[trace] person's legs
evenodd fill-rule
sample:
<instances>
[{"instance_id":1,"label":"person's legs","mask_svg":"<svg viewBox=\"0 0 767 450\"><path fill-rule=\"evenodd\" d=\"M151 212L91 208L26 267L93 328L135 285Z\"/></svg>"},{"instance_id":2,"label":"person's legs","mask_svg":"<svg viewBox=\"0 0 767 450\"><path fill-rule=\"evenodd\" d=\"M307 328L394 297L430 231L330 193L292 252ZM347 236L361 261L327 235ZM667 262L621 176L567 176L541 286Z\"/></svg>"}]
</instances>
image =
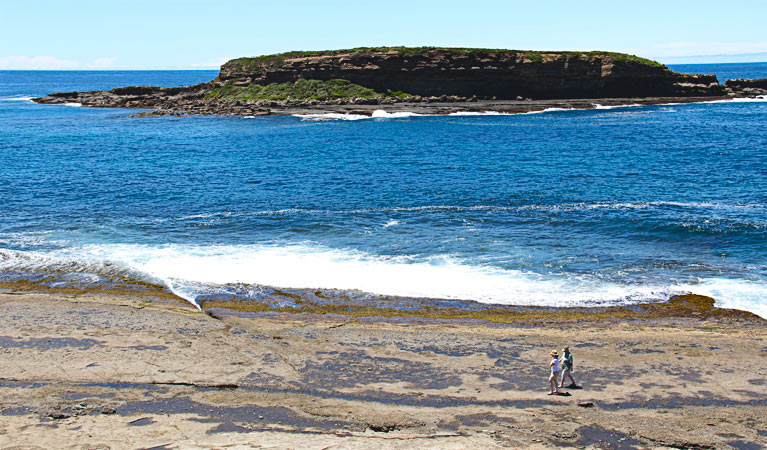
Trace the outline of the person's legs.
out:
<instances>
[{"instance_id":1,"label":"person's legs","mask_svg":"<svg viewBox=\"0 0 767 450\"><path fill-rule=\"evenodd\" d=\"M567 376L570 380L571 386L576 386L576 383L572 375L570 370L567 370L566 372ZM562 384L564 384L565 375L563 373L562 380Z\"/></svg>"},{"instance_id":2,"label":"person's legs","mask_svg":"<svg viewBox=\"0 0 767 450\"><path fill-rule=\"evenodd\" d=\"M549 394L553 394L554 385L552 381L554 377L554 375L552 372L548 380L549 384Z\"/></svg>"},{"instance_id":3,"label":"person's legs","mask_svg":"<svg viewBox=\"0 0 767 450\"><path fill-rule=\"evenodd\" d=\"M563 368L561 379L559 385L560 388L564 387L564 385L566 378L569 378L570 380L571 385L575 385L575 382L570 370L566 368L564 370Z\"/></svg>"},{"instance_id":4,"label":"person's legs","mask_svg":"<svg viewBox=\"0 0 767 450\"><path fill-rule=\"evenodd\" d=\"M557 380L558 376L557 378L558 373L556 372L552 372L549 378L550 390L549 394L553 394L558 393Z\"/></svg>"}]
</instances>

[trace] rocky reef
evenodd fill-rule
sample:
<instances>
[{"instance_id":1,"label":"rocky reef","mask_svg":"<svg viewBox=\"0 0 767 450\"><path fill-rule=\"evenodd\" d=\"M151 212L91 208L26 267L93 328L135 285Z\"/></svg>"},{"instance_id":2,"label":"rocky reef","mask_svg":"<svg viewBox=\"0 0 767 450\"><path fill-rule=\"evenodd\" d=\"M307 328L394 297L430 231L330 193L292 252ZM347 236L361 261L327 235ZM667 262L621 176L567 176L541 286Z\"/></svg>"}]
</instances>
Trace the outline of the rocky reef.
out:
<instances>
[{"instance_id":1,"label":"rocky reef","mask_svg":"<svg viewBox=\"0 0 767 450\"><path fill-rule=\"evenodd\" d=\"M754 96L767 94L764 80L728 80L726 85L720 84L714 75L691 75L677 73L656 62L626 54L607 52L542 52L486 49L385 47L315 52L291 52L282 54L231 60L222 66L219 76L210 82L187 87L169 88L137 86L101 91L56 93L34 100L40 103L80 103L84 106L103 107L147 108L155 110L152 114L286 114L323 111L372 113L371 105L387 105L393 111L404 107L428 109L437 113L477 109L510 112L522 112L554 106L587 107L598 99L600 104L622 104L627 99L644 99L643 103L661 103L671 101L688 101L740 95Z\"/></svg>"}]
</instances>

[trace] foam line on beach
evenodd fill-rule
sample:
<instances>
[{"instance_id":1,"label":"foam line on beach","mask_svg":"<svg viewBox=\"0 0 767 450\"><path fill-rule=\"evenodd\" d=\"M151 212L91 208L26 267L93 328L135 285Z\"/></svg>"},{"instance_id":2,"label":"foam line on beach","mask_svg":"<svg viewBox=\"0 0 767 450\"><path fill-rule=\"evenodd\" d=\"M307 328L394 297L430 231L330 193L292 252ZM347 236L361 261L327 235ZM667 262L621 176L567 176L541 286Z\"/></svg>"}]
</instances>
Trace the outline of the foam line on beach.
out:
<instances>
[{"instance_id":1,"label":"foam line on beach","mask_svg":"<svg viewBox=\"0 0 767 450\"><path fill-rule=\"evenodd\" d=\"M339 250L309 244L217 246L179 245L93 244L44 253L0 250L0 271L49 270L76 272L86 280L90 273L101 276L118 274L163 284L172 292L199 308L197 299L204 295L227 292L227 285L235 284L291 288L355 290L375 294L408 297L472 300L484 303L557 307L622 305L650 301L665 301L670 295L690 292L714 297L719 307L743 309L767 318L767 285L761 281L721 278L706 278L694 283L672 285L624 284L607 281L585 275L563 274L544 274L470 264L448 255L423 258L412 256L385 257L354 250Z\"/></svg>"},{"instance_id":2,"label":"foam line on beach","mask_svg":"<svg viewBox=\"0 0 767 450\"><path fill-rule=\"evenodd\" d=\"M723 308L727 308L738 309L748 311L758 315L763 318L767 319L767 286L762 282L741 279L719 278L705 278L692 285L681 286L682 289L687 289L697 294L709 296L716 300L715 306Z\"/></svg>"},{"instance_id":3,"label":"foam line on beach","mask_svg":"<svg viewBox=\"0 0 767 450\"><path fill-rule=\"evenodd\" d=\"M434 117L489 116L506 116L519 115L582 110L577 108L563 108L554 107L531 111L515 113L492 111L459 111L443 114L425 114L407 111L390 112L380 109L376 110L370 115L347 113L327 113L305 114L295 114L292 116L308 121L323 121L336 120L355 121L369 119L398 119L414 117Z\"/></svg>"},{"instance_id":4,"label":"foam line on beach","mask_svg":"<svg viewBox=\"0 0 767 450\"><path fill-rule=\"evenodd\" d=\"M370 119L372 117L367 115L355 114L333 113L315 113L313 114L295 114L292 116L308 121L318 121L341 120L353 121L366 119Z\"/></svg>"},{"instance_id":5,"label":"foam line on beach","mask_svg":"<svg viewBox=\"0 0 767 450\"><path fill-rule=\"evenodd\" d=\"M381 109L377 109L370 115L347 113L322 113L296 114L292 116L309 121L320 121L337 120L354 121L370 119L391 119L415 117L441 117L500 116L531 115L558 112L586 111L595 110L603 111L656 106L672 106L702 104L767 102L767 96L762 95L752 98L736 98L688 103L629 104L621 105L604 105L597 103L592 103L590 108L571 108L553 107L523 112L477 111L456 111L444 114L427 114L405 111L391 113Z\"/></svg>"},{"instance_id":6,"label":"foam line on beach","mask_svg":"<svg viewBox=\"0 0 767 450\"><path fill-rule=\"evenodd\" d=\"M154 283L163 284L174 294L199 308L194 292L185 286L189 282L179 283L171 278L160 278L139 269L118 257L114 258L104 257L86 253L80 253L81 247L71 247L60 250L45 252L12 250L0 248L0 272L35 273L53 271L59 273L63 280L90 283L115 277L121 277L137 279Z\"/></svg>"},{"instance_id":7,"label":"foam line on beach","mask_svg":"<svg viewBox=\"0 0 767 450\"><path fill-rule=\"evenodd\" d=\"M80 265L79 271L118 271L135 274L144 279L163 282L176 294L196 305L195 297L202 291L214 292L223 285L237 283L292 288L319 288L353 290L385 295L473 300L488 303L553 306L617 304L666 299L670 291L661 286L633 286L608 283L594 279L562 275L546 275L487 266L472 265L447 255L424 258L406 256L384 257L351 250L340 250L301 244L276 246L264 245L218 246L110 244L75 247L48 253L18 252L14 255L7 252L0 265L0 269L40 269Z\"/></svg>"},{"instance_id":8,"label":"foam line on beach","mask_svg":"<svg viewBox=\"0 0 767 450\"><path fill-rule=\"evenodd\" d=\"M512 115L512 113L504 113L497 111L458 111L452 112L447 114L447 116L493 116Z\"/></svg>"},{"instance_id":9,"label":"foam line on beach","mask_svg":"<svg viewBox=\"0 0 767 450\"><path fill-rule=\"evenodd\" d=\"M647 106L649 105L645 105L634 103L636 104L618 105L603 105L596 103L592 104L594 110L609 110L623 108L633 108L638 107ZM663 104L664 106L673 104Z\"/></svg>"},{"instance_id":10,"label":"foam line on beach","mask_svg":"<svg viewBox=\"0 0 767 450\"><path fill-rule=\"evenodd\" d=\"M379 109L372 112L371 118L376 119L382 119L380 118L391 119L401 118L416 117L423 116L423 114L412 112L405 111L397 112L390 113L384 110Z\"/></svg>"},{"instance_id":11,"label":"foam line on beach","mask_svg":"<svg viewBox=\"0 0 767 450\"><path fill-rule=\"evenodd\" d=\"M746 97L707 101L699 102L705 104L730 103L760 103L767 102L767 95L762 95L754 97Z\"/></svg>"},{"instance_id":12,"label":"foam line on beach","mask_svg":"<svg viewBox=\"0 0 767 450\"><path fill-rule=\"evenodd\" d=\"M426 115L413 112L403 111L391 113L381 109L377 109L370 115L347 113L328 113L306 114L296 114L292 116L305 120L314 121L339 120L354 121L368 119L394 119L414 117L427 116Z\"/></svg>"}]
</instances>

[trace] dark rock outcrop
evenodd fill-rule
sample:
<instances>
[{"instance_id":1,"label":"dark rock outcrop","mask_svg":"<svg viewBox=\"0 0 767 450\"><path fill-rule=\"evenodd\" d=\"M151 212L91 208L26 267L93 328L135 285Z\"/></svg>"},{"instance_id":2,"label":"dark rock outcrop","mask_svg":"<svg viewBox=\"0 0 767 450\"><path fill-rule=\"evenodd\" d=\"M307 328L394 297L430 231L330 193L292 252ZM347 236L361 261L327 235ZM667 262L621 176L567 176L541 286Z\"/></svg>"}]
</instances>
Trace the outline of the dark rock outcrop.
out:
<instances>
[{"instance_id":1,"label":"dark rock outcrop","mask_svg":"<svg viewBox=\"0 0 767 450\"><path fill-rule=\"evenodd\" d=\"M173 108L180 105L187 105L203 100L204 95L214 87L215 83L203 83L197 85L171 88L148 86L131 86L118 88L107 91L71 92L53 93L41 98L32 99L39 103L57 104L77 102L89 107L113 107L136 108Z\"/></svg>"},{"instance_id":2,"label":"dark rock outcrop","mask_svg":"<svg viewBox=\"0 0 767 450\"><path fill-rule=\"evenodd\" d=\"M767 78L763 78L761 79L727 79L725 83L728 91L729 92L735 95L752 96L767 95Z\"/></svg>"},{"instance_id":3,"label":"dark rock outcrop","mask_svg":"<svg viewBox=\"0 0 767 450\"><path fill-rule=\"evenodd\" d=\"M420 52L405 52L395 49L382 49L375 51L338 51L321 54L299 52L271 57L243 58L230 61L222 66L218 80L239 85L293 82L300 78L325 80L342 79L379 91L392 90L423 96L451 96L506 99L526 98L539 99L715 96L724 95L724 88L713 75L687 75L676 73L659 64L627 55L604 52L521 52L500 50L426 49Z\"/></svg>"}]
</instances>

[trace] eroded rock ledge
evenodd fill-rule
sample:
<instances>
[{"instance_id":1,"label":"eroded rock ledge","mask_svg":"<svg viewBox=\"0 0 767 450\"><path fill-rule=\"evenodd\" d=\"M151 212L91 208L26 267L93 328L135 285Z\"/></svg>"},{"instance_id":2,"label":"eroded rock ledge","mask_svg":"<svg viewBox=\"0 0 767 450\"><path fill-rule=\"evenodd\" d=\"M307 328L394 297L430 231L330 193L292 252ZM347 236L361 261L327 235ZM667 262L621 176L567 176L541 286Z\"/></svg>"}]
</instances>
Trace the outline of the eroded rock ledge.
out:
<instances>
[{"instance_id":1,"label":"eroded rock ledge","mask_svg":"<svg viewBox=\"0 0 767 450\"><path fill-rule=\"evenodd\" d=\"M229 61L222 66L219 76L210 82L187 87L167 88L147 86L132 86L103 91L54 93L34 100L39 103L78 103L90 107L152 108L155 114L223 114L246 115L291 114L298 112L347 112L369 114L376 109L394 111L414 108L435 113L476 110L507 112L522 112L554 107L589 108L593 103L608 104L687 102L741 96L767 95L767 80L728 80L724 86L712 75L692 75L676 73L656 62L625 54L605 52L540 52L481 49L391 48L365 48L320 52L295 52Z\"/></svg>"}]
</instances>

